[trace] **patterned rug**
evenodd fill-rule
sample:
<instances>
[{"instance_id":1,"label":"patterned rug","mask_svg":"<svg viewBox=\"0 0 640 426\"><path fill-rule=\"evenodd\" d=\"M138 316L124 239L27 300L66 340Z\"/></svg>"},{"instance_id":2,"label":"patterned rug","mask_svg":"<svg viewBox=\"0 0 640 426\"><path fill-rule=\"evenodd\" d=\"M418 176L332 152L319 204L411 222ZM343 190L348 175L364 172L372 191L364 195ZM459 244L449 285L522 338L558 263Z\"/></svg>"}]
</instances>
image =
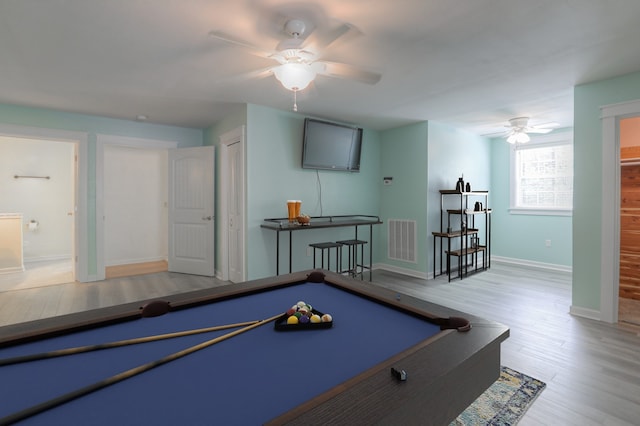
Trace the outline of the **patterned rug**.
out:
<instances>
[{"instance_id":1,"label":"patterned rug","mask_svg":"<svg viewBox=\"0 0 640 426\"><path fill-rule=\"evenodd\" d=\"M517 424L527 410L546 386L544 382L503 366L502 365L500 378L450 424L450 426L511 425Z\"/></svg>"}]
</instances>

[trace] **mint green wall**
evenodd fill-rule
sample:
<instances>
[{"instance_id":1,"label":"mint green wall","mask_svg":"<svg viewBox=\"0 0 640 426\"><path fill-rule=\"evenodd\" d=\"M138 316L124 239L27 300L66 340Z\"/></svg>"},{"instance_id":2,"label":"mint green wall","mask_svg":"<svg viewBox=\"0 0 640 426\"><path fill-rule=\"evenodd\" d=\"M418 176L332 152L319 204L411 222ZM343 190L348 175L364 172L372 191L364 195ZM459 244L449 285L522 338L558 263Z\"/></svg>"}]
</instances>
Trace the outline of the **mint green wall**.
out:
<instances>
[{"instance_id":1,"label":"mint green wall","mask_svg":"<svg viewBox=\"0 0 640 426\"><path fill-rule=\"evenodd\" d=\"M513 214L509 213L510 201L510 151L511 145L503 138L493 138L491 142L491 195L493 214L492 243L492 255L516 260L522 260L534 263L544 263L551 267L563 267L570 268L572 264L572 216L550 216ZM551 240L551 247L545 247L545 240Z\"/></svg>"},{"instance_id":2,"label":"mint green wall","mask_svg":"<svg viewBox=\"0 0 640 426\"><path fill-rule=\"evenodd\" d=\"M89 276L95 275L97 271L96 250L96 203L95 158L96 152L95 148L97 134L113 135L164 140L178 142L181 147L203 145L203 131L199 129L193 129L114 119L103 117L63 112L39 108L34 108L4 104L0 104L0 123L4 124L82 132L87 133L88 137L88 144L87 149L88 157L87 208L87 228L85 232L89 248L87 271Z\"/></svg>"},{"instance_id":3,"label":"mint green wall","mask_svg":"<svg viewBox=\"0 0 640 426\"><path fill-rule=\"evenodd\" d=\"M84 132L88 133L90 140L95 140L95 135L100 134L174 141L178 142L181 147L202 145L203 133L201 129L187 128L146 123L135 121L121 120L98 116L70 113L39 108L34 108L12 105L0 104L0 122L6 124Z\"/></svg>"},{"instance_id":4,"label":"mint green wall","mask_svg":"<svg viewBox=\"0 0 640 426\"><path fill-rule=\"evenodd\" d=\"M619 77L577 86L574 91L574 202L573 225L573 283L572 302L574 306L596 310L600 309L600 287L601 211L602 190L617 192L618 188L602 188L602 131L600 115L600 107L611 104L640 99L640 72Z\"/></svg>"},{"instance_id":5,"label":"mint green wall","mask_svg":"<svg viewBox=\"0 0 640 426\"><path fill-rule=\"evenodd\" d=\"M428 131L428 126L426 122L402 127L381 132L381 171L375 186L376 190L380 191L380 217L384 223L378 241L378 256L381 262L387 265L420 273L426 273L427 265L426 252L426 207L425 196L427 191L428 171L427 145ZM417 263L394 260L387 257L387 228L389 219L415 220L417 224ZM393 177L392 184L385 186L382 181L383 177Z\"/></svg>"},{"instance_id":6,"label":"mint green wall","mask_svg":"<svg viewBox=\"0 0 640 426\"><path fill-rule=\"evenodd\" d=\"M279 218L287 216L286 199L302 199L302 212L311 216L328 215L359 214L378 215L380 200L380 145L378 132L365 129L363 141L360 173L322 171L318 173L322 188L322 211L319 202L320 191L315 170L306 170L301 168L303 126L304 115L250 104L247 110L247 250L248 280L275 275L275 262L276 232L259 228L264 218ZM340 239L353 238L353 228L293 232L293 271L312 268L312 258L306 255L306 248L310 242L334 241ZM288 233L281 234L281 273L287 272Z\"/></svg>"},{"instance_id":7,"label":"mint green wall","mask_svg":"<svg viewBox=\"0 0 640 426\"><path fill-rule=\"evenodd\" d=\"M440 189L455 189L458 178L463 175L464 181L470 183L472 191L483 191L490 190L490 141L486 138L438 122L430 121L428 135L428 182L427 213L428 219L426 234L428 241L428 252L429 272L433 273L433 241L432 232L440 231ZM452 199L448 196L444 202L453 204L445 204L444 208L459 208L459 199ZM475 227L484 232L484 222L481 217L475 220ZM483 202L483 199L471 198L469 202L473 200ZM490 192L489 206L494 198ZM446 227L446 215L443 222ZM436 261L439 262L439 255Z\"/></svg>"}]
</instances>

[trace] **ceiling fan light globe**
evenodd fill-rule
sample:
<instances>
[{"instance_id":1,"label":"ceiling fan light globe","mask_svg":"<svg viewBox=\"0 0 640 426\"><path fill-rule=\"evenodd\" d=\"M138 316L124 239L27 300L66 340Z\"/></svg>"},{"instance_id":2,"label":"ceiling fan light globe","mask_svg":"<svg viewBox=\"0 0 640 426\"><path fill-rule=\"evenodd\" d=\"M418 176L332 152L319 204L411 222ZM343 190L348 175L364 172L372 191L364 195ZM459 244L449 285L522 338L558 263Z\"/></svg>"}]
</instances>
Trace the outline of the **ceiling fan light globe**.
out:
<instances>
[{"instance_id":1,"label":"ceiling fan light globe","mask_svg":"<svg viewBox=\"0 0 640 426\"><path fill-rule=\"evenodd\" d=\"M517 136L516 142L519 143L525 143L530 141L530 137L526 133L522 132L520 133L518 133Z\"/></svg>"},{"instance_id":2,"label":"ceiling fan light globe","mask_svg":"<svg viewBox=\"0 0 640 426\"><path fill-rule=\"evenodd\" d=\"M273 69L275 76L286 89L293 91L299 91L304 89L316 78L316 73L309 64L299 63L286 63Z\"/></svg>"},{"instance_id":3,"label":"ceiling fan light globe","mask_svg":"<svg viewBox=\"0 0 640 426\"><path fill-rule=\"evenodd\" d=\"M507 138L507 142L511 143L512 144L525 143L530 141L530 137L524 132L515 132Z\"/></svg>"}]
</instances>

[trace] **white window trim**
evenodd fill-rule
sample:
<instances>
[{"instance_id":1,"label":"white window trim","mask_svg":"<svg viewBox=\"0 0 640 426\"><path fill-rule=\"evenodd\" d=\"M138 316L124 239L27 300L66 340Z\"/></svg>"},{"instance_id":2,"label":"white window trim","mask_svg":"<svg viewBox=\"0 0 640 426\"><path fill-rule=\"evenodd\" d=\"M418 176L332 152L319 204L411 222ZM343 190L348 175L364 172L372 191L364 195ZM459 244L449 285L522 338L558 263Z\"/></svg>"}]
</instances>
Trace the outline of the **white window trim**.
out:
<instances>
[{"instance_id":1,"label":"white window trim","mask_svg":"<svg viewBox=\"0 0 640 426\"><path fill-rule=\"evenodd\" d=\"M523 215L572 216L572 209L562 208L525 208L516 206L515 201L517 197L516 192L515 177L516 173L515 168L515 155L517 150L524 149L538 148L548 146L560 145L569 143L573 146L573 131L561 131L563 132L552 133L545 135L537 135L531 137L531 141L525 144L512 144L510 151L510 201L509 214Z\"/></svg>"}]
</instances>

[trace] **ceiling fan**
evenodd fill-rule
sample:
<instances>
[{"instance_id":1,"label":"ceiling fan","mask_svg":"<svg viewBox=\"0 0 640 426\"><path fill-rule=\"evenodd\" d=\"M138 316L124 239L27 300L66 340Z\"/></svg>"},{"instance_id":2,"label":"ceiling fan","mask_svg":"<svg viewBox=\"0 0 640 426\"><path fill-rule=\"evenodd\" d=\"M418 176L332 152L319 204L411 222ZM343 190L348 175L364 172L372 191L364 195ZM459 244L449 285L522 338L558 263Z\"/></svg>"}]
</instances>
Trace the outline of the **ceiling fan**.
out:
<instances>
[{"instance_id":1,"label":"ceiling fan","mask_svg":"<svg viewBox=\"0 0 640 426\"><path fill-rule=\"evenodd\" d=\"M297 92L304 89L319 75L349 79L369 84L376 84L381 78L380 74L361 69L354 66L342 63L320 60L324 50L349 34L354 32L355 28L349 24L343 24L322 34L312 23L308 23L301 19L288 19L284 24L282 32L286 37L278 43L273 51L261 49L241 39L217 30L210 31L209 36L220 41L248 49L251 53L275 60L278 64L268 68L264 71L273 74L283 87L294 92L294 111L297 111L296 96Z\"/></svg>"},{"instance_id":2,"label":"ceiling fan","mask_svg":"<svg viewBox=\"0 0 640 426\"><path fill-rule=\"evenodd\" d=\"M517 117L509 120L510 124L505 127L511 128L506 135L507 141L512 144L525 143L530 141L529 133L544 134L551 132L553 129L548 127L536 126L528 126L529 117Z\"/></svg>"}]
</instances>

